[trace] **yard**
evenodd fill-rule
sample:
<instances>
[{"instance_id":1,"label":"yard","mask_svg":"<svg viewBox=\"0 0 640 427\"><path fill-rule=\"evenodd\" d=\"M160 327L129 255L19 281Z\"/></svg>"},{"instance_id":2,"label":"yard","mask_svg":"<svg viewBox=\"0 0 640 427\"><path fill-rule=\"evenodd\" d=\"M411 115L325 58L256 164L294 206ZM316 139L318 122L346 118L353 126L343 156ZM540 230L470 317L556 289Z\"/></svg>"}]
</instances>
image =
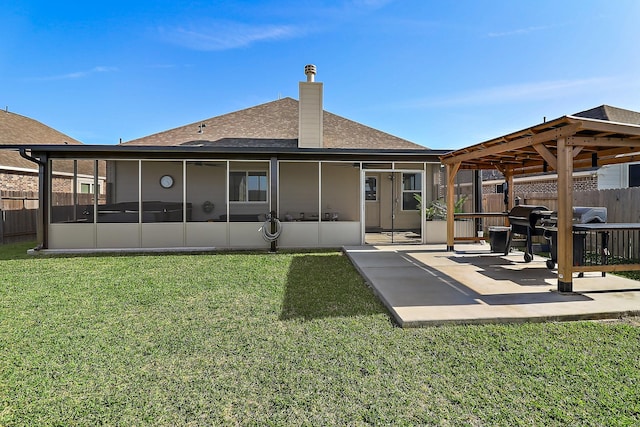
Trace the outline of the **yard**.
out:
<instances>
[{"instance_id":1,"label":"yard","mask_svg":"<svg viewBox=\"0 0 640 427\"><path fill-rule=\"evenodd\" d=\"M340 252L242 253L163 255L28 257L25 244L0 247L0 426L95 425L461 425L638 425L640 421L640 318L624 319L620 321L438 327L404 330L393 325L384 309Z\"/></svg>"}]
</instances>

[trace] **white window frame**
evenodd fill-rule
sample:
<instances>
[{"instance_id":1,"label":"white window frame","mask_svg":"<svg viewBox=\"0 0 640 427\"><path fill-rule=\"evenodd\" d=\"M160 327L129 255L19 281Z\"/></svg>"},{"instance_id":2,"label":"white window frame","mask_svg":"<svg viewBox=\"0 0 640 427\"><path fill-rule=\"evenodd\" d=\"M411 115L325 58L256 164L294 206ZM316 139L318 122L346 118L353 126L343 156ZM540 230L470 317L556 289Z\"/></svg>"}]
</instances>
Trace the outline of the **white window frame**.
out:
<instances>
[{"instance_id":1,"label":"white window frame","mask_svg":"<svg viewBox=\"0 0 640 427\"><path fill-rule=\"evenodd\" d=\"M405 209L404 201L404 197L405 193L416 194L422 194L422 188L408 190L404 189L405 175L412 175L416 176L415 181L417 185L422 186L422 181L420 178L421 172L402 172L401 176L401 180L400 187L402 197L401 198L400 203L401 207L401 211L406 212L412 212L416 210L416 208L409 209Z\"/></svg>"},{"instance_id":2,"label":"white window frame","mask_svg":"<svg viewBox=\"0 0 640 427\"><path fill-rule=\"evenodd\" d=\"M248 184L249 180L249 176L252 174L261 174L258 176L264 176L266 179L265 200L249 200L249 185L247 185L246 190L245 196L247 200L231 200L231 192L230 188L228 188L229 194L229 204L245 204L249 203L254 204L263 204L269 202L269 175L268 171L262 170L229 170L229 183L228 187L230 187L231 183L231 178L232 174L237 173L242 173L245 175L247 184Z\"/></svg>"}]
</instances>

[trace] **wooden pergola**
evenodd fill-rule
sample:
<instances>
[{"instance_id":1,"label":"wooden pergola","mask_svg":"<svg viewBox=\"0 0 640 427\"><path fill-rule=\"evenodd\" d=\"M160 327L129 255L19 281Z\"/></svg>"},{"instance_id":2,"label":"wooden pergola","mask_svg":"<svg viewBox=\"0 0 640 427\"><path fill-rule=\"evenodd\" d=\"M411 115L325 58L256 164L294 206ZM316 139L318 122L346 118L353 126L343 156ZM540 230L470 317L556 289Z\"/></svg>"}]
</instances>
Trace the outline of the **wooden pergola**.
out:
<instances>
[{"instance_id":1,"label":"wooden pergola","mask_svg":"<svg viewBox=\"0 0 640 427\"><path fill-rule=\"evenodd\" d=\"M580 169L620 163L640 161L640 125L629 124L568 115L526 129L445 154L439 159L446 166L448 179L447 194L447 250L454 251L454 187L456 174L462 169L487 170L496 169L503 174L508 185L508 209L513 208L513 176L555 171L558 176L558 240L557 244L558 264L558 292L572 292L572 273L577 270L573 265L573 172ZM640 265L628 266L624 270L640 269ZM616 266L606 266L608 271L615 271Z\"/></svg>"}]
</instances>

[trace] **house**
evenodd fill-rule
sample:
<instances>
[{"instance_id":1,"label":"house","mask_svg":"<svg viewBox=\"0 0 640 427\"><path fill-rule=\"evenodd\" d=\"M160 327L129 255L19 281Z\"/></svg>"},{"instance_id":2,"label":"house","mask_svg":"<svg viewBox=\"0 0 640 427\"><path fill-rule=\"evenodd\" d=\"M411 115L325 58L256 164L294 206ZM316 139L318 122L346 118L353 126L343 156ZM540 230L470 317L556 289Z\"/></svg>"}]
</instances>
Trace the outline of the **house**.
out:
<instances>
[{"instance_id":1,"label":"house","mask_svg":"<svg viewBox=\"0 0 640 427\"><path fill-rule=\"evenodd\" d=\"M50 127L36 120L11 112L6 109L0 113L0 146L18 145L27 146L44 144L57 145L81 145L81 142ZM0 191L38 191L38 169L37 165L21 156L17 151L0 150ZM61 192L72 192L72 182L73 168L69 163L54 172L52 184L54 189Z\"/></svg>"},{"instance_id":2,"label":"house","mask_svg":"<svg viewBox=\"0 0 640 427\"><path fill-rule=\"evenodd\" d=\"M28 240L35 238L37 226L37 210L39 206L38 194L39 184L39 168L37 164L20 154L20 150L0 150L0 210L4 211L0 225L0 242ZM0 113L0 148L9 146L26 148L35 145L64 145L79 146L81 142L29 117L9 112L8 108ZM91 170L84 165L65 160L56 161L55 167L51 172L51 204L69 204L74 198L91 200L94 182ZM104 181L104 170L101 170L98 179L98 188Z\"/></svg>"},{"instance_id":3,"label":"house","mask_svg":"<svg viewBox=\"0 0 640 427\"><path fill-rule=\"evenodd\" d=\"M41 202L48 208L43 212L39 242L43 249L265 248L277 237L277 247L332 247L365 243L367 232L407 230L418 236L417 243L427 241L424 216L418 208L417 194L426 202L438 198L441 169L438 156L450 150L433 150L325 111L323 107L323 84L315 81L316 66L305 66L306 81L299 82L299 100L285 98L246 109L200 121L114 146L66 145L31 146L28 155L42 167L45 184L40 190ZM59 164L71 161L79 169L81 164L95 180L94 192L98 191L100 169L105 169L104 197L94 197L91 203L76 200L63 206L51 203L53 190L51 173ZM271 213L280 220L273 227L265 222Z\"/></svg>"}]
</instances>

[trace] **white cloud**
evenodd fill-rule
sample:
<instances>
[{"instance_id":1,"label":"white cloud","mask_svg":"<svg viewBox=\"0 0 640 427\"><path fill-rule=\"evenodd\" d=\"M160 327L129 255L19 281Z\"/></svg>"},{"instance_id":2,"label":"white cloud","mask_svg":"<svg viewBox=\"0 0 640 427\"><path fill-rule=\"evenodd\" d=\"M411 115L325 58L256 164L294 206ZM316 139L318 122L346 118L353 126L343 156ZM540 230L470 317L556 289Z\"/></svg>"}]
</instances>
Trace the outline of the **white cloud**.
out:
<instances>
[{"instance_id":1,"label":"white cloud","mask_svg":"<svg viewBox=\"0 0 640 427\"><path fill-rule=\"evenodd\" d=\"M405 103L404 108L423 108L501 104L517 102L563 98L576 95L596 88L600 89L604 86L617 84L613 78L585 78L587 79L559 80L507 85L475 90L464 93L453 94L447 97L431 98L426 98Z\"/></svg>"},{"instance_id":2,"label":"white cloud","mask_svg":"<svg viewBox=\"0 0 640 427\"><path fill-rule=\"evenodd\" d=\"M533 26L535 27L530 27L501 32L490 32L487 37L504 37L522 35L528 34L534 32L545 30L549 28L544 26Z\"/></svg>"},{"instance_id":3,"label":"white cloud","mask_svg":"<svg viewBox=\"0 0 640 427\"><path fill-rule=\"evenodd\" d=\"M357 7L374 8L380 8L385 6L395 0L353 0L352 4Z\"/></svg>"},{"instance_id":4,"label":"white cloud","mask_svg":"<svg viewBox=\"0 0 640 427\"><path fill-rule=\"evenodd\" d=\"M278 40L294 38L304 35L306 31L291 25L258 25L254 26L240 23L228 22L215 22L189 27L158 28L158 30L162 38L169 42L189 49L205 51L213 51L226 50L245 47L257 42Z\"/></svg>"},{"instance_id":5,"label":"white cloud","mask_svg":"<svg viewBox=\"0 0 640 427\"><path fill-rule=\"evenodd\" d=\"M32 80L48 81L53 80L64 80L84 78L93 74L115 72L119 70L115 67L103 66L97 66L89 70L72 72L66 74L33 78Z\"/></svg>"}]
</instances>

